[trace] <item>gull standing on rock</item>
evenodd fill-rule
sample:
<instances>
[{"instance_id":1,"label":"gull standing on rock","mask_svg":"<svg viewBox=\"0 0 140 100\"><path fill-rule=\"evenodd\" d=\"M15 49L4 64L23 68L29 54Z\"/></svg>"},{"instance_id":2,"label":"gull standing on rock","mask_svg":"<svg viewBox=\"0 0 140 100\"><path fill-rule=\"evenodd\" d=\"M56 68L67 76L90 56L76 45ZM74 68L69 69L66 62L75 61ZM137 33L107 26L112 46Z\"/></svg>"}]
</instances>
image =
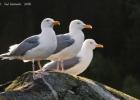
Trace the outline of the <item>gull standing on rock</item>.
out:
<instances>
[{"instance_id":1,"label":"gull standing on rock","mask_svg":"<svg viewBox=\"0 0 140 100\"><path fill-rule=\"evenodd\" d=\"M57 61L57 67L58 71L60 66L61 66L61 70L63 71L63 61L67 59L69 59L77 55L77 54L80 50L82 46L82 44L84 41L84 32L83 34L82 29L87 28L92 29L92 26L84 23L83 21L79 20L74 20L70 22L69 29L69 33L58 35L57 36L57 48L55 52L56 53L54 53L49 57L47 58L48 60Z\"/></svg>"},{"instance_id":2,"label":"gull standing on rock","mask_svg":"<svg viewBox=\"0 0 140 100\"><path fill-rule=\"evenodd\" d=\"M1 53L0 58L4 59L8 59L10 60L15 59L19 59L25 61L32 61L33 73L33 77L34 75L34 61L37 61L40 68L41 68L40 60L44 60L45 59L49 56L56 50L57 46L57 40L55 32L53 29L53 26L56 25L60 25L60 22L58 21L53 20L55 19L49 18L45 18L41 23L41 33L38 35L34 35L30 37L29 37L24 40L19 44L16 44L9 47L9 52L7 53L2 54Z\"/></svg>"},{"instance_id":3,"label":"gull standing on rock","mask_svg":"<svg viewBox=\"0 0 140 100\"><path fill-rule=\"evenodd\" d=\"M66 60L63 61L64 67L64 71L62 72L73 75L78 75L85 71L88 67L91 61L92 61L93 55L93 50L96 48L103 48L103 45L99 44L97 44L95 40L91 39L86 39L84 42L80 51L77 55L77 56L74 57L70 59ZM44 73L49 71L53 71L57 70L57 63L56 61L52 61L44 65L42 69Z\"/></svg>"}]
</instances>

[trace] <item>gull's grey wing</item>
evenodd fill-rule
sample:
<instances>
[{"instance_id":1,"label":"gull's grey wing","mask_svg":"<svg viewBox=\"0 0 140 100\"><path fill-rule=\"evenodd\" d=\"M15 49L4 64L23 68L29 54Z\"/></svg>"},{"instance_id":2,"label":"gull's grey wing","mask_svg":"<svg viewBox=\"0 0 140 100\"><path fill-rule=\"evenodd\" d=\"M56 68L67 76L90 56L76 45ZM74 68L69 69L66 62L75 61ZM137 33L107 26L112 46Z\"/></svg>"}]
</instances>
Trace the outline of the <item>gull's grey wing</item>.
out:
<instances>
[{"instance_id":1,"label":"gull's grey wing","mask_svg":"<svg viewBox=\"0 0 140 100\"><path fill-rule=\"evenodd\" d=\"M80 62L80 57L73 57L73 58L66 60L63 62L64 66L64 70L66 70L74 66ZM57 62L55 61L56 62L52 62L47 65L46 70L49 71L56 70L57 68Z\"/></svg>"},{"instance_id":2,"label":"gull's grey wing","mask_svg":"<svg viewBox=\"0 0 140 100\"><path fill-rule=\"evenodd\" d=\"M67 47L73 44L74 43L74 39L71 38L70 35L57 35L57 48L54 53L57 53Z\"/></svg>"},{"instance_id":3,"label":"gull's grey wing","mask_svg":"<svg viewBox=\"0 0 140 100\"><path fill-rule=\"evenodd\" d=\"M64 70L66 70L72 67L73 66L74 66L79 63L80 63L80 57L74 57L70 59L64 61Z\"/></svg>"},{"instance_id":4,"label":"gull's grey wing","mask_svg":"<svg viewBox=\"0 0 140 100\"><path fill-rule=\"evenodd\" d=\"M9 56L23 56L27 51L32 49L33 48L34 48L39 45L39 40L38 42L39 38L37 35L33 35L35 36L32 36L28 38L21 42L17 48L9 54L11 55Z\"/></svg>"}]
</instances>

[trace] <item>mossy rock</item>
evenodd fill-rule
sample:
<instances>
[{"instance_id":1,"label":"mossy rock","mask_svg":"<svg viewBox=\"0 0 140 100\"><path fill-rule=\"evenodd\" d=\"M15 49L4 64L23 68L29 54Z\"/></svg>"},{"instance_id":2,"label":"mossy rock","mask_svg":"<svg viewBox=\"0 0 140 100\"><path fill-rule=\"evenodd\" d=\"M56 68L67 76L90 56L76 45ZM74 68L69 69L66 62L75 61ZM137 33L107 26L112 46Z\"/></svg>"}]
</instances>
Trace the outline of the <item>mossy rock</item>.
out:
<instances>
[{"instance_id":1,"label":"mossy rock","mask_svg":"<svg viewBox=\"0 0 140 100\"><path fill-rule=\"evenodd\" d=\"M27 72L22 75L18 77L7 87L6 87L4 92L0 93L0 100L139 100L126 94L122 92L116 90L107 86L92 80L78 76L74 76L62 73L52 72L49 73L49 75L46 75L41 78L34 80L33 80L32 76L32 72ZM52 89L53 87L53 92L51 88L44 82L48 82L51 87Z\"/></svg>"}]
</instances>

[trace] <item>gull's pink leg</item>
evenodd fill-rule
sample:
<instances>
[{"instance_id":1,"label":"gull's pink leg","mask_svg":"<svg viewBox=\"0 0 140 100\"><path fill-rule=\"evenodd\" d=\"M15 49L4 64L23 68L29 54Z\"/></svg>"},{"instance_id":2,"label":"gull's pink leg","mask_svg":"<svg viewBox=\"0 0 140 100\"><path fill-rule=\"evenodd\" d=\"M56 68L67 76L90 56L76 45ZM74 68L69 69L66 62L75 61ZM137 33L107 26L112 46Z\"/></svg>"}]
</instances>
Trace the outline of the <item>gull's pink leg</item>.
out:
<instances>
[{"instance_id":1,"label":"gull's pink leg","mask_svg":"<svg viewBox=\"0 0 140 100\"><path fill-rule=\"evenodd\" d=\"M63 72L64 71L64 67L63 60L61 60L61 71Z\"/></svg>"},{"instance_id":2,"label":"gull's pink leg","mask_svg":"<svg viewBox=\"0 0 140 100\"><path fill-rule=\"evenodd\" d=\"M42 67L40 61L37 61L38 65L40 70L42 71Z\"/></svg>"},{"instance_id":3,"label":"gull's pink leg","mask_svg":"<svg viewBox=\"0 0 140 100\"><path fill-rule=\"evenodd\" d=\"M59 61L57 61L57 67L56 71L59 71Z\"/></svg>"},{"instance_id":4,"label":"gull's pink leg","mask_svg":"<svg viewBox=\"0 0 140 100\"><path fill-rule=\"evenodd\" d=\"M34 81L35 79L35 67L34 60L32 60L32 66L33 76Z\"/></svg>"},{"instance_id":5,"label":"gull's pink leg","mask_svg":"<svg viewBox=\"0 0 140 100\"><path fill-rule=\"evenodd\" d=\"M38 59L37 64L38 62L39 71L36 71L36 75L35 75L34 79L42 78L43 76L42 72L43 74L43 72L40 61Z\"/></svg>"},{"instance_id":6,"label":"gull's pink leg","mask_svg":"<svg viewBox=\"0 0 140 100\"><path fill-rule=\"evenodd\" d=\"M56 71L59 72L60 72L60 68L61 66L60 61L62 60L58 59L57 62L57 67Z\"/></svg>"}]
</instances>

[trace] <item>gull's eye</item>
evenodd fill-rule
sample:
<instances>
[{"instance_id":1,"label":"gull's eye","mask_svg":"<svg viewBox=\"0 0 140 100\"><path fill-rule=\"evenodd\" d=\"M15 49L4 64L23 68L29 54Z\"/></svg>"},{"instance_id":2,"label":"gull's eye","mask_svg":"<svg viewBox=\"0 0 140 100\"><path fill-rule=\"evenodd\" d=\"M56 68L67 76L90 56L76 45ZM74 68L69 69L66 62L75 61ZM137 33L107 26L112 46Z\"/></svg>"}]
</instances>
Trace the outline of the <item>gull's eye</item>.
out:
<instances>
[{"instance_id":1,"label":"gull's eye","mask_svg":"<svg viewBox=\"0 0 140 100\"><path fill-rule=\"evenodd\" d=\"M89 43L92 44L92 42Z\"/></svg>"},{"instance_id":2,"label":"gull's eye","mask_svg":"<svg viewBox=\"0 0 140 100\"><path fill-rule=\"evenodd\" d=\"M77 24L82 24L79 22L77 22Z\"/></svg>"},{"instance_id":3,"label":"gull's eye","mask_svg":"<svg viewBox=\"0 0 140 100\"><path fill-rule=\"evenodd\" d=\"M46 20L46 22L49 22L51 20Z\"/></svg>"}]
</instances>

